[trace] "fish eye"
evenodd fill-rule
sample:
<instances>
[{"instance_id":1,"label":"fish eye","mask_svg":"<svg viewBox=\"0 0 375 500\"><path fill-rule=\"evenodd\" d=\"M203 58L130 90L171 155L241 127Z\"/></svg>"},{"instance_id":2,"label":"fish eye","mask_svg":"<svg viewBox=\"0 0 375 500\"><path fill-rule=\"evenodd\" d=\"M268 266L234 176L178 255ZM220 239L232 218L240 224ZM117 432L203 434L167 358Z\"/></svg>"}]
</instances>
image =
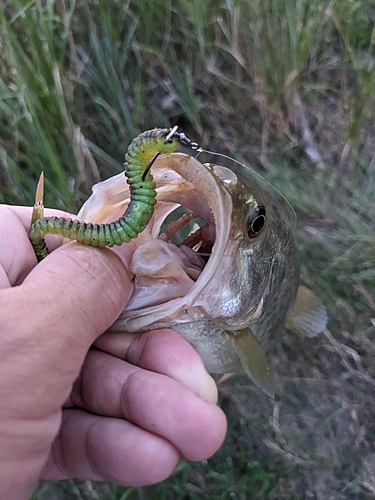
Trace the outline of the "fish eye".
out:
<instances>
[{"instance_id":1,"label":"fish eye","mask_svg":"<svg viewBox=\"0 0 375 500\"><path fill-rule=\"evenodd\" d=\"M265 225L266 221L266 212L264 207L257 207L250 215L247 225L248 234L250 238L254 238L258 236L262 231Z\"/></svg>"}]
</instances>

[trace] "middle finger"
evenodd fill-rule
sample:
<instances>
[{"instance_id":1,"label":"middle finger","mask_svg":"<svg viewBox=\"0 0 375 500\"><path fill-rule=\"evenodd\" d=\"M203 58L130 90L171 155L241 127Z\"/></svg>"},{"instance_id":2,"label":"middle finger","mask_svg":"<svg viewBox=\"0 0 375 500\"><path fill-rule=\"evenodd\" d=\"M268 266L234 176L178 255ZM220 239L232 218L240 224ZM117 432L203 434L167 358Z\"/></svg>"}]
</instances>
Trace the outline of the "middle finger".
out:
<instances>
[{"instance_id":1,"label":"middle finger","mask_svg":"<svg viewBox=\"0 0 375 500\"><path fill-rule=\"evenodd\" d=\"M76 405L96 414L125 419L148 431L165 438L175 445L185 457L191 460L201 460L213 454L223 441L226 429L225 417L220 408L203 400L192 389L165 375L148 371L103 352L93 350L88 353L84 366L72 392L71 401Z\"/></svg>"}]
</instances>

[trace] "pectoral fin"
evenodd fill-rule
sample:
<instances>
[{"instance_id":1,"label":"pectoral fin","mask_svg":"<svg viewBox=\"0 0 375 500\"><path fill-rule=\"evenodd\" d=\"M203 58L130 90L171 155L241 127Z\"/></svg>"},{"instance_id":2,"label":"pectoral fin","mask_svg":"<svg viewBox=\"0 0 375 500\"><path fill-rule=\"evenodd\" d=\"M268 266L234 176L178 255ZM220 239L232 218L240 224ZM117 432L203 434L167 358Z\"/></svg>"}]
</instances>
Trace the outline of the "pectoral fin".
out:
<instances>
[{"instance_id":1,"label":"pectoral fin","mask_svg":"<svg viewBox=\"0 0 375 500\"><path fill-rule=\"evenodd\" d=\"M245 371L255 384L271 397L274 397L275 390L273 377L265 355L261 346L250 328L228 332L232 341L235 350L240 359Z\"/></svg>"},{"instance_id":2,"label":"pectoral fin","mask_svg":"<svg viewBox=\"0 0 375 500\"><path fill-rule=\"evenodd\" d=\"M291 313L285 326L296 333L301 333L309 337L315 336L324 330L328 319L325 307L320 299L313 294L313 292L304 286L299 286L295 303Z\"/></svg>"}]
</instances>

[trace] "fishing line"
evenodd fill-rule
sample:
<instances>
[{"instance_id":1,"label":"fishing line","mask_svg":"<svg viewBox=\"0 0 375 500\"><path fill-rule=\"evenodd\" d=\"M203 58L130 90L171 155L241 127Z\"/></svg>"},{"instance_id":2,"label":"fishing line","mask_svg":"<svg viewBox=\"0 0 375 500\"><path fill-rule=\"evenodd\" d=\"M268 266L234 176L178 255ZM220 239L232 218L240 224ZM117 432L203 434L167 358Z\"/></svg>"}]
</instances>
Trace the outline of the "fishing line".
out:
<instances>
[{"instance_id":1,"label":"fishing line","mask_svg":"<svg viewBox=\"0 0 375 500\"><path fill-rule=\"evenodd\" d=\"M195 158L197 158L201 153L205 153L211 155L221 157L225 159L229 160L237 164L246 170L247 170L263 181L268 186L282 198L287 205L292 212L291 221L291 225L294 230L297 224L297 218L296 213L293 207L286 197L270 182L266 179L260 174L247 165L244 164L234 158L227 155L206 150L202 149L203 148L198 148Z\"/></svg>"}]
</instances>

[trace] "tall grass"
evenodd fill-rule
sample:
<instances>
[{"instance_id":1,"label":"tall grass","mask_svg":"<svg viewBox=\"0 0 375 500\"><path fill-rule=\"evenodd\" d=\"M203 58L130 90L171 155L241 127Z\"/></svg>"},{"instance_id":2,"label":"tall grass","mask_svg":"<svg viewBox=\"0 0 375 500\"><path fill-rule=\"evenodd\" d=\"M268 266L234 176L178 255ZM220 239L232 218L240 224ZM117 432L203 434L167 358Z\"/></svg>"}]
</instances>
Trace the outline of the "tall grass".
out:
<instances>
[{"instance_id":1,"label":"tall grass","mask_svg":"<svg viewBox=\"0 0 375 500\"><path fill-rule=\"evenodd\" d=\"M87 196L93 183L122 169L123 156L129 141L143 129L177 124L204 146L248 162L284 193L296 209L299 221L296 234L301 252L302 280L323 297L330 314L329 329L321 339L306 339L288 335L271 360L279 377L279 400L273 403L242 379L221 386L222 404L231 420L228 440L216 458L202 464L182 464L173 479L153 488L129 490L114 486L79 483L43 484L34 498L47 498L55 488L61 498L149 498L197 499L202 498L374 498L375 477L372 459L375 439L374 404L375 307L374 300L375 235L374 230L375 163L374 122L375 54L374 3L363 0L299 0L293 3L276 0L222 0L136 0L106 2L102 0L0 1L0 202L32 204L37 177L43 169L46 177L46 205L76 211Z\"/></svg>"}]
</instances>

